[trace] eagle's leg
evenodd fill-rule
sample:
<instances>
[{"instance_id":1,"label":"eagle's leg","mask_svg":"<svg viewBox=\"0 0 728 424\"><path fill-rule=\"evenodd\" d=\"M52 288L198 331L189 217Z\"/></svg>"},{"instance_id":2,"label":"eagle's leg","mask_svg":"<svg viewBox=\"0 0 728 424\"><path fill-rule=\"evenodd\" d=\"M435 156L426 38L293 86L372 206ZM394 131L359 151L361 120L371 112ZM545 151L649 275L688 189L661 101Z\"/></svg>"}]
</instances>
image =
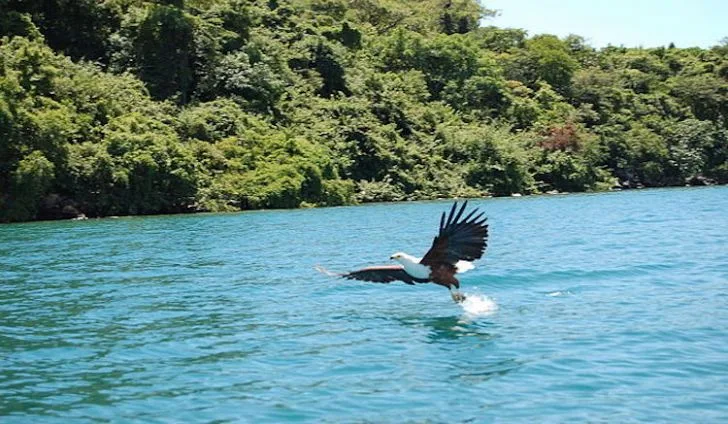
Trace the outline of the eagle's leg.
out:
<instances>
[{"instance_id":1,"label":"eagle's leg","mask_svg":"<svg viewBox=\"0 0 728 424\"><path fill-rule=\"evenodd\" d=\"M451 286L450 289L450 293L452 298L455 303L462 303L465 299L466 298L464 294L463 294L458 290L457 289L453 290Z\"/></svg>"}]
</instances>

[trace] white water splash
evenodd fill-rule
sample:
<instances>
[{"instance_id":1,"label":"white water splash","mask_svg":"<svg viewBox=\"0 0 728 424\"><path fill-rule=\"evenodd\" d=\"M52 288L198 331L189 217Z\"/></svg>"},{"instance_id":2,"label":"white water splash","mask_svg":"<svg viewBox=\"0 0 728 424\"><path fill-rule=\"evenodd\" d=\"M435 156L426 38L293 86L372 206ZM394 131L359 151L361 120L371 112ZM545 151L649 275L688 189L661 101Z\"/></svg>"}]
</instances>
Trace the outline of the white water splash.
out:
<instances>
[{"instance_id":1,"label":"white water splash","mask_svg":"<svg viewBox=\"0 0 728 424\"><path fill-rule=\"evenodd\" d=\"M491 315L498 310L498 306L494 300L490 297L478 294L471 294L465 293L465 300L460 304L464 311L470 316L482 316Z\"/></svg>"}]
</instances>

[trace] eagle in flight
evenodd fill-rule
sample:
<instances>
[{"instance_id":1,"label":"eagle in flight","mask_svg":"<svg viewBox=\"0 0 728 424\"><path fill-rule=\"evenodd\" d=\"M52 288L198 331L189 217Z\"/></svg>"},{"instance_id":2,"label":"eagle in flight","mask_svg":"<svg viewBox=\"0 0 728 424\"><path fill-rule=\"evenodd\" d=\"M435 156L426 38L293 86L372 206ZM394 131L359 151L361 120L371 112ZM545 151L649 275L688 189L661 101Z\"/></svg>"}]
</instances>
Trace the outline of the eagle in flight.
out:
<instances>
[{"instance_id":1,"label":"eagle in flight","mask_svg":"<svg viewBox=\"0 0 728 424\"><path fill-rule=\"evenodd\" d=\"M481 258L487 246L488 226L483 212L479 213L477 207L463 217L467 204L466 200L459 209L456 201L448 213L443 211L440 221L439 231L427 253L421 259L402 252L395 253L389 258L399 263L399 265L389 265L373 266L342 274L331 273L321 267L317 267L318 270L330 275L357 280L381 283L400 281L410 284L431 282L448 288L454 301L460 303L465 300L465 296L457 290L460 286L455 274L464 272L473 268L472 261Z\"/></svg>"}]
</instances>

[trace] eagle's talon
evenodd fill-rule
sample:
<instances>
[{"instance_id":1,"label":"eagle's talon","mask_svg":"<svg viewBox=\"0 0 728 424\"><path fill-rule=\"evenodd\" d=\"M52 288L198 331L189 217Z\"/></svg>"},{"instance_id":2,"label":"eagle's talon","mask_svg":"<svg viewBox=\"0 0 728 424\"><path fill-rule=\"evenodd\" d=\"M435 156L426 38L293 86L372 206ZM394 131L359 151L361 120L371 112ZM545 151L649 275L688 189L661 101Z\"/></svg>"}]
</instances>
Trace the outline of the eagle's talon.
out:
<instances>
[{"instance_id":1,"label":"eagle's talon","mask_svg":"<svg viewBox=\"0 0 728 424\"><path fill-rule=\"evenodd\" d=\"M464 295L458 291L452 291L451 294L451 296L454 302L459 303L460 303L464 302L466 298L465 295Z\"/></svg>"}]
</instances>

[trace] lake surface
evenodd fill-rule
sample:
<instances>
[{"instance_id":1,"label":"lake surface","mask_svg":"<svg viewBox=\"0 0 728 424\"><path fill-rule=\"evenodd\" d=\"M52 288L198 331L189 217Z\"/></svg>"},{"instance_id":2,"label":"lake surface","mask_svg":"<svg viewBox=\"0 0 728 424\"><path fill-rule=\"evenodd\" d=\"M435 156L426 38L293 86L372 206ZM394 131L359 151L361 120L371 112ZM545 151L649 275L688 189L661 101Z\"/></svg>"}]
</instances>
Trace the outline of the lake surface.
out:
<instances>
[{"instance_id":1,"label":"lake surface","mask_svg":"<svg viewBox=\"0 0 728 424\"><path fill-rule=\"evenodd\" d=\"M610 422L728 422L728 186L580 195L472 200L490 216L490 246L477 268L461 276L463 291L470 296L465 306L453 303L446 289L434 285L376 284L334 279L314 271L316 263L338 271L387 262L391 253L402 250L420 257L429 247L448 201L371 205L322 209L30 223L0 226L0 422L227 422Z\"/></svg>"}]
</instances>

